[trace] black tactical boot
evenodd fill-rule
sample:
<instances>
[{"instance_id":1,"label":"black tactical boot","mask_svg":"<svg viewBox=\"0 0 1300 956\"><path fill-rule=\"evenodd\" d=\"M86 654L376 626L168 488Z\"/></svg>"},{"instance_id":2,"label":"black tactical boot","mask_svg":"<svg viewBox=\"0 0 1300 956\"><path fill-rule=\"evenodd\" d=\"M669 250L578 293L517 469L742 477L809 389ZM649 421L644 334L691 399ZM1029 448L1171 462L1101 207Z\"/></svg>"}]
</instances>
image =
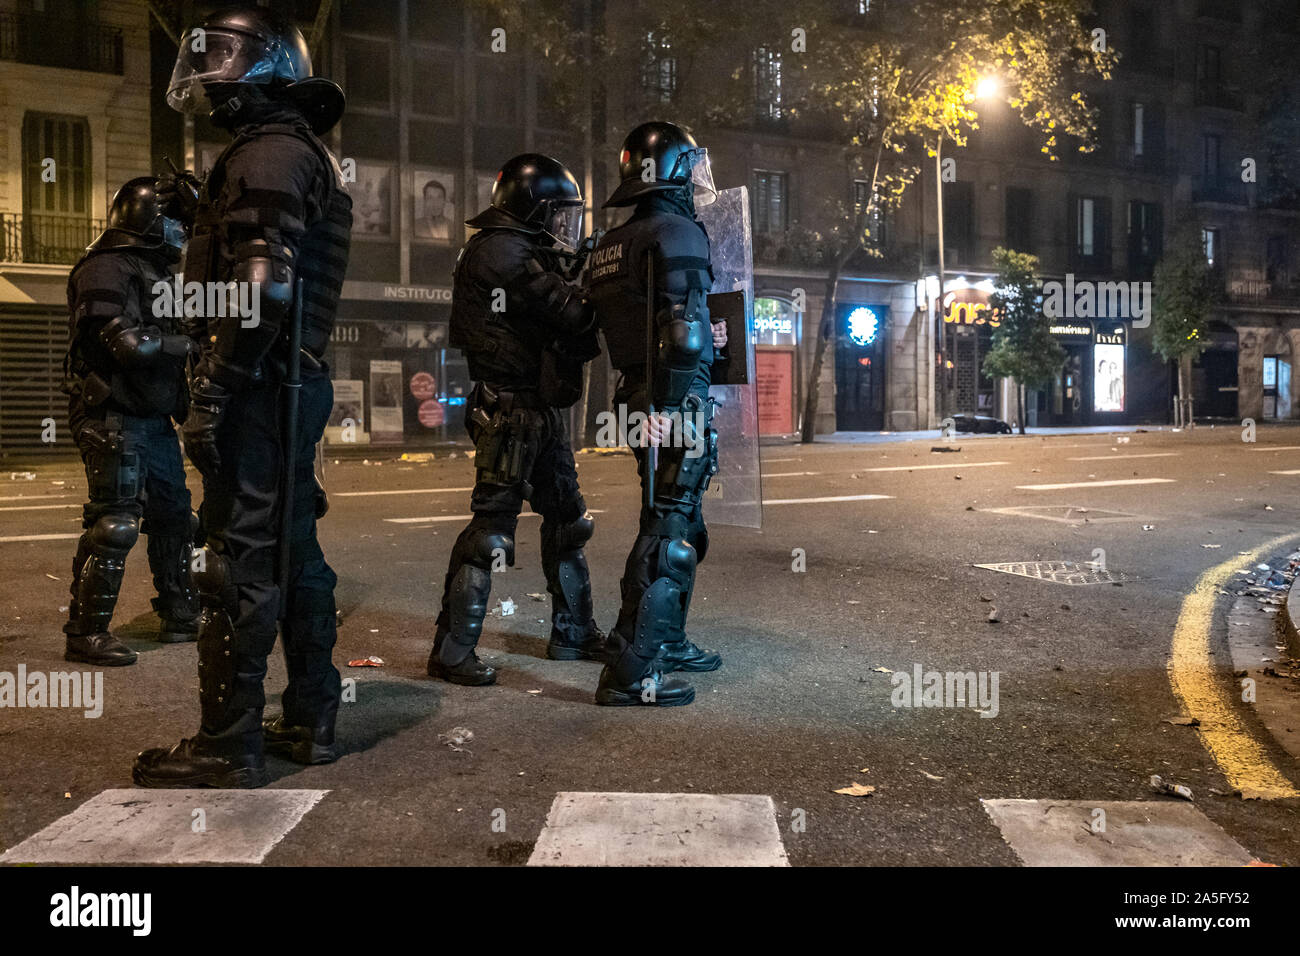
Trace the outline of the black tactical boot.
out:
<instances>
[{"instance_id":1,"label":"black tactical boot","mask_svg":"<svg viewBox=\"0 0 1300 956\"><path fill-rule=\"evenodd\" d=\"M467 686L483 686L495 683L496 670L478 660L475 650L481 633L490 591L490 571L465 562L458 569L449 586L445 609L439 616L434 645L426 669L430 676Z\"/></svg>"},{"instance_id":2,"label":"black tactical boot","mask_svg":"<svg viewBox=\"0 0 1300 956\"><path fill-rule=\"evenodd\" d=\"M547 657L553 660L569 661L576 660L585 660L605 662L607 653L606 648L606 636L594 622L590 622L585 629L571 628L563 628L553 625L547 649Z\"/></svg>"},{"instance_id":3,"label":"black tactical boot","mask_svg":"<svg viewBox=\"0 0 1300 956\"><path fill-rule=\"evenodd\" d=\"M101 632L87 635L70 634L66 636L64 660L98 666L126 666L136 662L138 655L109 632Z\"/></svg>"},{"instance_id":4,"label":"black tactical boot","mask_svg":"<svg viewBox=\"0 0 1300 956\"><path fill-rule=\"evenodd\" d=\"M703 650L689 640L684 639L676 642L665 642L662 646L657 662L665 673L676 671L697 672L707 672L716 670L722 665L721 657L717 652Z\"/></svg>"},{"instance_id":5,"label":"black tactical boot","mask_svg":"<svg viewBox=\"0 0 1300 956\"><path fill-rule=\"evenodd\" d=\"M133 780L139 786L149 788L188 788L207 787L230 788L254 788L264 786L269 780L262 752L262 731L259 711L251 709L243 712L233 725L216 734L201 733L194 738L186 738L171 749L155 748L141 752L137 757L133 768Z\"/></svg>"},{"instance_id":6,"label":"black tactical boot","mask_svg":"<svg viewBox=\"0 0 1300 956\"><path fill-rule=\"evenodd\" d=\"M332 721L313 727L288 724L282 714L264 721L263 726L264 746L266 751L304 765L316 765L334 762L340 754L336 743L334 726Z\"/></svg>"},{"instance_id":7,"label":"black tactical boot","mask_svg":"<svg viewBox=\"0 0 1300 956\"><path fill-rule=\"evenodd\" d=\"M694 688L682 681L666 679L661 671L655 670L642 677L628 681L618 678L615 667L607 664L602 670L595 698L597 704L608 706L678 706L690 704L695 698Z\"/></svg>"},{"instance_id":8,"label":"black tactical boot","mask_svg":"<svg viewBox=\"0 0 1300 956\"><path fill-rule=\"evenodd\" d=\"M126 551L119 548L94 547L93 540L96 535L103 536L103 528L96 528L82 535L74 562L70 593L69 618L63 629L66 636L64 660L96 666L123 666L135 663L138 655L109 632L108 628L116 602L124 570ZM111 531L115 534L125 533L115 526Z\"/></svg>"},{"instance_id":9,"label":"black tactical boot","mask_svg":"<svg viewBox=\"0 0 1300 956\"><path fill-rule=\"evenodd\" d=\"M192 536L149 534L148 539L148 558L158 596L152 600L152 606L159 616L160 624L157 640L162 644L197 641L200 616L198 597L191 580Z\"/></svg>"}]
</instances>

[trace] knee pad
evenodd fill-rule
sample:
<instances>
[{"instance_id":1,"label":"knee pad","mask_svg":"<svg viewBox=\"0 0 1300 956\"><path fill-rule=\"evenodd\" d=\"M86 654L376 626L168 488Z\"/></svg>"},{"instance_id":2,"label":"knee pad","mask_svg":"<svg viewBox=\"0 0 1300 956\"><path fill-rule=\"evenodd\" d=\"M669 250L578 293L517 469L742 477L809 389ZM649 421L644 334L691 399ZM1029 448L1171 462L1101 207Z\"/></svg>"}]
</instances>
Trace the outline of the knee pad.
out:
<instances>
[{"instance_id":1,"label":"knee pad","mask_svg":"<svg viewBox=\"0 0 1300 956\"><path fill-rule=\"evenodd\" d=\"M698 558L695 548L684 539L669 539L661 545L658 564L658 569L661 575L668 578L677 586L683 588L688 587L693 580Z\"/></svg>"},{"instance_id":2,"label":"knee pad","mask_svg":"<svg viewBox=\"0 0 1300 956\"><path fill-rule=\"evenodd\" d=\"M498 554L504 554L507 565L513 566L515 554L515 543L512 535L484 528L473 529L463 543L463 557L466 562L489 570L497 560Z\"/></svg>"},{"instance_id":3,"label":"knee pad","mask_svg":"<svg viewBox=\"0 0 1300 956\"><path fill-rule=\"evenodd\" d=\"M196 550L191 560L192 578L196 587L205 595L219 595L225 587L229 576L227 563L224 558L206 546Z\"/></svg>"},{"instance_id":4,"label":"knee pad","mask_svg":"<svg viewBox=\"0 0 1300 956\"><path fill-rule=\"evenodd\" d=\"M131 516L109 514L99 517L89 531L91 546L97 550L127 553L138 539L140 524L139 519Z\"/></svg>"}]
</instances>

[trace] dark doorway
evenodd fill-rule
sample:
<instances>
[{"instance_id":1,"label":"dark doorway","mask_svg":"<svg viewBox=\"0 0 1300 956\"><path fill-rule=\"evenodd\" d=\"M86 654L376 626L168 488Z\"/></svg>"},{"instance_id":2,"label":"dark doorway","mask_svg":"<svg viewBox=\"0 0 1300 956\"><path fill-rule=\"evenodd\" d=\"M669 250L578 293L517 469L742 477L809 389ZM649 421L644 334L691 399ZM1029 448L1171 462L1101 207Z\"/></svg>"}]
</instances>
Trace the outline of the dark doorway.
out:
<instances>
[{"instance_id":1,"label":"dark doorway","mask_svg":"<svg viewBox=\"0 0 1300 956\"><path fill-rule=\"evenodd\" d=\"M869 431L882 429L884 421L884 335L888 311L887 307L849 304L841 307L836 342L836 429L840 431Z\"/></svg>"}]
</instances>

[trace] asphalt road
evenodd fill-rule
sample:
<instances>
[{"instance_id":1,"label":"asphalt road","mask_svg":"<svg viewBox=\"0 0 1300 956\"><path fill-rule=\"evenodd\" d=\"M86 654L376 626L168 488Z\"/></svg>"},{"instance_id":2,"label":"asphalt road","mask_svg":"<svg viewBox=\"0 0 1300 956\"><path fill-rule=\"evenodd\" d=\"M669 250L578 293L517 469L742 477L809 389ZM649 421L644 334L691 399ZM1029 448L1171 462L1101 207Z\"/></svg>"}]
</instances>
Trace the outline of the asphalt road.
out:
<instances>
[{"instance_id":1,"label":"asphalt road","mask_svg":"<svg viewBox=\"0 0 1300 956\"><path fill-rule=\"evenodd\" d=\"M699 696L689 708L601 709L591 701L600 665L544 659L550 608L529 596L544 593L536 517L521 518L515 567L494 577L493 599L513 599L515 613L490 615L481 648L502 670L496 687L462 688L430 680L424 672L449 547L468 513L469 460L339 462L328 470L332 506L321 533L344 614L336 660L357 691L338 721L346 755L334 765L304 769L272 759L273 787L330 791L269 853L268 864L509 864L526 862L558 791L770 795L784 848L793 865L1015 865L1018 859L979 801L1002 798L1110 801L1161 800L1147 782L1154 773L1192 788L1195 806L1257 859L1300 866L1300 799L1243 800L1194 728L1165 722L1183 712L1168 671L1173 635L1184 601L1206 569L1299 530L1300 429L1262 428L1254 445L1234 429L1050 437L961 438L950 454L932 451L940 442L765 447L766 507L762 531L714 526L689 621L692 637L725 657L721 671L691 677ZM93 721L68 710L0 710L0 847L12 846L107 788L130 787L130 760L143 747L172 743L197 728L195 647L150 642L149 584L142 543L131 558L116 622L141 656L136 666L105 671L105 715ZM0 479L0 669L59 670L72 539L15 540L77 533L83 479L69 466L41 466L34 481ZM635 533L637 492L630 455L583 454L578 472L598 529L588 549L600 622L613 625L623 560ZM998 673L996 716L970 706L903 708L891 703L894 673L924 670ZM1124 583L1068 586L973 567L998 561L1098 561L1128 576ZM1244 705L1243 725L1292 784L1300 784L1300 768ZM1215 677L1228 687L1226 596L1219 596L1210 632ZM438 737L459 726L474 732L460 752ZM345 668L343 662L372 654L385 660L381 668ZM877 788L866 798L832 792L855 783ZM275 660L267 689L283 687L283 666ZM1037 516L989 509L1044 508ZM1293 549L1275 542L1270 557Z\"/></svg>"}]
</instances>

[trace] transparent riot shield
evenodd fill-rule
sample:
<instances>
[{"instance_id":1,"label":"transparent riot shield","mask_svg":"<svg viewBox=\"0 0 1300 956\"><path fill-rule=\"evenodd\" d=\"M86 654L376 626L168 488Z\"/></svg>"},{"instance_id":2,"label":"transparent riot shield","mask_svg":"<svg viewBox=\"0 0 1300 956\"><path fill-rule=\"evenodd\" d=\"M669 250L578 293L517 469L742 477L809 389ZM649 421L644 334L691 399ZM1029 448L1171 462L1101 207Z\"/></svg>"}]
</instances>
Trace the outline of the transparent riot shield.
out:
<instances>
[{"instance_id":1,"label":"transparent riot shield","mask_svg":"<svg viewBox=\"0 0 1300 956\"><path fill-rule=\"evenodd\" d=\"M750 213L746 186L721 190L716 201L700 208L697 213L709 235L714 282L708 301L712 319L726 318L728 330L727 358L715 364L710 396L715 403L714 430L718 433L719 469L704 497L705 522L755 528L762 527L762 497L753 318L754 298Z\"/></svg>"}]
</instances>

